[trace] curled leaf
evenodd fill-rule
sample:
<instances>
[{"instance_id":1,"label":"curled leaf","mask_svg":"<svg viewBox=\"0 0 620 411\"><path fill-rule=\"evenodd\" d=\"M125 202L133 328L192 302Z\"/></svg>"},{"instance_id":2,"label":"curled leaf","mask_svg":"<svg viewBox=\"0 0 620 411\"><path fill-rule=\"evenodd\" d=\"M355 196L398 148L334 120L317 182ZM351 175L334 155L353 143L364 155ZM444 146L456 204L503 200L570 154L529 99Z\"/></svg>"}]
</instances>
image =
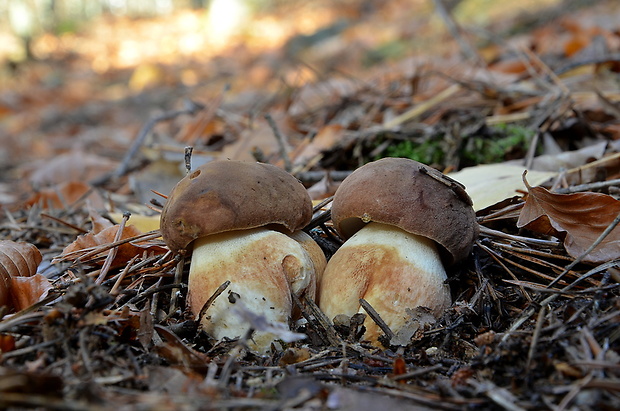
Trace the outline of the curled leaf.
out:
<instances>
[{"instance_id":1,"label":"curled leaf","mask_svg":"<svg viewBox=\"0 0 620 411\"><path fill-rule=\"evenodd\" d=\"M29 306L38 301L45 296L51 287L48 279L43 276L36 274L38 266L42 260L42 256L39 250L33 245L28 243L4 240L0 242L0 306L7 306L11 309L15 309L20 310Z\"/></svg>"},{"instance_id":2,"label":"curled leaf","mask_svg":"<svg viewBox=\"0 0 620 411\"><path fill-rule=\"evenodd\" d=\"M552 235L563 240L568 254L575 258L581 256L601 235L620 213L620 202L609 195L589 192L569 194L559 194L553 193L542 187L532 187L527 183L524 172L523 178L528 190L528 196L517 223L518 228L524 227L530 230L544 234ZM616 226L599 245L584 258L583 262L600 263L620 258L620 227Z\"/></svg>"}]
</instances>

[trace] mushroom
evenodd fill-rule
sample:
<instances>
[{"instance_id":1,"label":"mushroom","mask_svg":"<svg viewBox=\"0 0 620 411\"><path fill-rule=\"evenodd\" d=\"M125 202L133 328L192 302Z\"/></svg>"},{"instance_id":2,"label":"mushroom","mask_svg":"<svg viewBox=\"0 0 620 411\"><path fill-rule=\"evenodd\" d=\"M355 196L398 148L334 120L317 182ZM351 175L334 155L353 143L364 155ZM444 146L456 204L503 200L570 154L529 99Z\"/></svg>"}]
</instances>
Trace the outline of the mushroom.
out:
<instances>
[{"instance_id":1,"label":"mushroom","mask_svg":"<svg viewBox=\"0 0 620 411\"><path fill-rule=\"evenodd\" d=\"M164 241L172 252L186 256L192 250L188 283L188 304L192 313L197 316L204 330L215 339L245 337L252 327L246 320L232 310L235 306L262 316L271 323L288 323L293 313L292 293L315 298L317 279L327 263L321 249L308 234L300 231L310 221L312 214L311 199L302 184L290 174L272 165L228 160L215 160L200 167L183 178L170 193L161 215L161 230ZM265 330L256 330L248 345L257 351L266 352L277 335ZM225 294L216 298L210 307L204 306L218 288L229 279L230 284Z\"/></svg>"},{"instance_id":2,"label":"mushroom","mask_svg":"<svg viewBox=\"0 0 620 411\"><path fill-rule=\"evenodd\" d=\"M471 200L462 185L439 172L416 161L400 158L385 158L367 164L356 170L341 183L334 196L331 211L333 224L336 230L346 241L329 260L320 284L320 307L330 319L340 314L351 316L361 311L359 299L363 298L373 307L393 332L397 333L407 322L410 316L406 310L425 306L437 318L451 303L450 289L445 283L447 276L445 268L467 257L478 234L478 228ZM364 338L376 343L382 331L372 319L366 317Z\"/></svg>"}]
</instances>

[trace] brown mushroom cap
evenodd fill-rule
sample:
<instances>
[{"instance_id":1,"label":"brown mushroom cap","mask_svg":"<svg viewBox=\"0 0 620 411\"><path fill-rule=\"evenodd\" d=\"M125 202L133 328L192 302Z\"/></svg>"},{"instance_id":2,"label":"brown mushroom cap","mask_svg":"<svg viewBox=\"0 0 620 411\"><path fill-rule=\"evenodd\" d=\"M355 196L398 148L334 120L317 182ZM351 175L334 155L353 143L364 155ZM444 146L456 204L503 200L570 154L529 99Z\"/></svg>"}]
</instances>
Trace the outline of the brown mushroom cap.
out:
<instances>
[{"instance_id":1,"label":"brown mushroom cap","mask_svg":"<svg viewBox=\"0 0 620 411\"><path fill-rule=\"evenodd\" d=\"M451 179L438 171L413 160L401 158L386 158L367 164L356 170L342 182L335 194L331 211L333 223L338 233L346 239L350 237L367 223L371 221L397 226L405 231L432 239L441 246L442 260L448 265L467 257L478 234L478 228L471 200L461 184Z\"/></svg>"},{"instance_id":2,"label":"brown mushroom cap","mask_svg":"<svg viewBox=\"0 0 620 411\"><path fill-rule=\"evenodd\" d=\"M277 226L290 232L298 230L308 224L312 216L312 202L305 188L297 179L285 171L275 166L267 164L229 160L214 160L198 168L179 181L170 194L161 215L160 225L163 239L173 253L183 253L192 241L200 237L230 231L247 229L265 226Z\"/></svg>"}]
</instances>

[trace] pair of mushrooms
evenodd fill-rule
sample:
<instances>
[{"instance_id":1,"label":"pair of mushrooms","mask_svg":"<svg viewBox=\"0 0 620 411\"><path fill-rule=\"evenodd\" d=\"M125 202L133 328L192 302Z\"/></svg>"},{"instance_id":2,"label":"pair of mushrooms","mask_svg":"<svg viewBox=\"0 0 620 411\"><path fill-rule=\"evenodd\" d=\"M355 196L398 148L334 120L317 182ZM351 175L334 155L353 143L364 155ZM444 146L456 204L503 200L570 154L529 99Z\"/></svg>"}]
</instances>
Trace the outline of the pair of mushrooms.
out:
<instances>
[{"instance_id":1,"label":"pair of mushrooms","mask_svg":"<svg viewBox=\"0 0 620 411\"><path fill-rule=\"evenodd\" d=\"M320 307L330 319L339 314L351 316L361 311L359 298L367 299L394 332L408 320L407 308L427 307L438 317L451 301L444 267L465 258L469 253L478 230L470 200L462 186L437 171L411 160L391 158L366 164L345 179L335 194L331 212L335 229L346 241L327 263L321 248L302 230L312 218L312 203L303 185L288 173L272 165L218 159L200 167L180 181L170 194L161 215L162 236L170 250L183 255L193 247L188 284L188 303L193 315L205 314L200 319L203 329L215 339L242 337L250 330L247 321L229 311L237 304L262 315L269 321L287 324L293 316L292 294L318 299ZM251 348L265 353L276 336L267 331L257 330L249 341ZM376 342L381 332L373 321L367 317L365 338ZM231 281L227 293L216 298L208 308L204 305L225 280Z\"/></svg>"}]
</instances>

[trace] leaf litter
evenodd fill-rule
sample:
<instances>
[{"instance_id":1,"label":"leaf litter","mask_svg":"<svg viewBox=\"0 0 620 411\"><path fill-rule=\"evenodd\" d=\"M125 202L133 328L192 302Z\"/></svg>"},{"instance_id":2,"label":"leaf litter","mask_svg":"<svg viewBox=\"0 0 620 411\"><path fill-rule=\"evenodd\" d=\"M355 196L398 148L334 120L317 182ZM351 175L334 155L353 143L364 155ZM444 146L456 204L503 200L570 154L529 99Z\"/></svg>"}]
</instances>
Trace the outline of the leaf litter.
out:
<instances>
[{"instance_id":1,"label":"leaf litter","mask_svg":"<svg viewBox=\"0 0 620 411\"><path fill-rule=\"evenodd\" d=\"M607 194L589 192L568 194L556 194L551 192L543 187L530 187L524 175L524 181L528 189L528 195L517 222L517 227L530 229L539 233L551 235L563 239L566 250L573 258L581 257L611 225L611 231L602 239L598 245L584 256L582 261L598 263L620 259L620 229L614 221L620 217L620 201Z\"/></svg>"},{"instance_id":2,"label":"leaf litter","mask_svg":"<svg viewBox=\"0 0 620 411\"><path fill-rule=\"evenodd\" d=\"M4 408L289 409L394 407L400 409L515 409L618 408L620 270L613 230L605 253L583 254L613 222L620 166L616 148L618 119L614 106L620 99L617 83L618 28L597 16L613 14L613 1L549 18L554 22L486 47L476 46L484 65L463 58L458 44L440 34L434 38L427 19L409 15L410 5L397 1L378 6L367 16L354 8L328 9L360 19L340 32L325 50L301 35L282 56L273 50L259 56L240 43L233 54L214 47L205 53L185 54L183 71L158 59L171 58L170 49L151 55L148 47L137 48L144 61L130 70L119 48L98 49L99 56L90 56L95 81L71 81L70 74L84 62L69 59L22 67L23 75L10 87L16 98L3 105L0 135L4 146L2 188L10 201L1 205L1 239L30 243L42 251L38 272L52 285L46 297L34 299L24 309L2 312L0 322L0 403ZM554 173L537 187L516 186L477 211L482 234L467 263L451 269L449 283L456 301L437 322L423 321L420 313L412 313L411 328L381 349L360 341L362 318L327 319L311 301L297 301L303 317L292 325L291 336L304 335L302 341L275 341L272 354L262 357L248 350L242 340L210 340L185 309L187 262L166 254L156 231L144 234L130 230L131 219L117 214L155 215L163 200L154 195L149 205L137 199L130 178L162 158L182 166L188 139L194 147L193 167L213 156L259 159L291 169L313 192L314 200L327 198L352 169L379 156L390 154L419 158L445 172L491 161L517 161L526 169ZM328 201L319 205L308 229L329 256L342 243L330 226ZM102 23L111 42L122 43L122 37L160 38L156 18L141 26L122 21ZM512 123L535 132L533 136L513 135L493 157L471 157L499 136L495 124ZM390 57L400 40L390 30L420 33L436 50L415 49L413 54ZM92 213L82 192L60 186L76 176L75 166L94 172L80 182L104 196ZM169 33L191 26L190 13L168 18ZM78 148L94 156L65 163L51 160ZM34 198L30 174L54 191ZM65 53L80 36L64 38L49 55ZM62 251L81 235L88 239L70 258ZM65 87L52 90L41 81L53 73ZM523 225L519 222L547 220L553 231ZM33 174L31 163L38 160L55 166ZM206 111L188 109L187 96L206 107ZM487 28L501 32L507 21L502 18ZM281 12L291 22L296 14L286 7ZM491 181L486 191L506 189ZM120 80L130 87L104 87ZM595 155L580 155L597 143ZM272 327L253 317L255 327ZM392 38L391 49L378 40ZM210 78L208 85L190 80ZM303 13L326 13L312 8Z\"/></svg>"}]
</instances>

